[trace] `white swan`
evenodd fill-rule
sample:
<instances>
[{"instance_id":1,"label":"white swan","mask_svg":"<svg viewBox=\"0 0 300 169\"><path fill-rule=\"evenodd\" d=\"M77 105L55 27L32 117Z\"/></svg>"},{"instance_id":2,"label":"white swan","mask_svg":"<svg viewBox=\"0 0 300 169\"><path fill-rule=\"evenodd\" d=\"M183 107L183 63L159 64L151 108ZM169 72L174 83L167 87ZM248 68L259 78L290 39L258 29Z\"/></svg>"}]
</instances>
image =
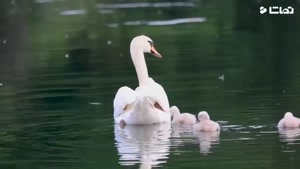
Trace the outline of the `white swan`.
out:
<instances>
[{"instance_id":1,"label":"white swan","mask_svg":"<svg viewBox=\"0 0 300 169\"><path fill-rule=\"evenodd\" d=\"M164 89L161 85L157 83L151 78L149 78L148 72L145 60L144 53L152 53L155 57L161 58L161 56L154 47L153 41L147 36L142 35L136 37L131 41L130 48L131 57L137 74L139 85L135 91L126 86L120 88L117 92L114 99L114 117L115 123L119 123L121 125L127 124L131 125L146 124L151 124L167 122L171 122L171 117L169 109L169 103L168 98Z\"/></svg>"}]
</instances>

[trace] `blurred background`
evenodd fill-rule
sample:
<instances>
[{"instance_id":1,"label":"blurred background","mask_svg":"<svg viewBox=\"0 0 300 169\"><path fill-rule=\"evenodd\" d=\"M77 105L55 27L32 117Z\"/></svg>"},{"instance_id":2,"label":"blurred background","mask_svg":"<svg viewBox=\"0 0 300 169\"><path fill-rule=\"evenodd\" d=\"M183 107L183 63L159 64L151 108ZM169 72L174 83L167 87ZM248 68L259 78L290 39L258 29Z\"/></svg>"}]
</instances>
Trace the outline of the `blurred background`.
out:
<instances>
[{"instance_id":1,"label":"blurred background","mask_svg":"<svg viewBox=\"0 0 300 169\"><path fill-rule=\"evenodd\" d=\"M180 136L184 139L168 138L180 144L165 143L170 149L164 156L164 163L151 167L170 168L281 168L285 167L294 168L299 165L299 132L296 132L297 139L292 140L293 144L287 144L285 139L279 140L276 125L285 112L290 111L299 117L300 71L300 12L299 0L184 0L180 1L148 0L0 0L0 164L1 168L49 168L139 168L134 162L124 166L117 148L116 134L113 123L113 101L116 91L122 86L136 88L138 84L135 70L130 57L129 44L133 37L143 34L149 36L155 43L156 49L163 55L161 60L146 54L147 64L150 76L163 86L168 95L170 105L177 105L181 110L196 114L204 109L209 112L212 118L224 124L226 130L222 131L220 141L210 155L199 153L199 142L190 136ZM259 13L260 6L290 6L294 8L294 14L274 15ZM141 157L134 160L129 158L129 161L140 161Z\"/></svg>"}]
</instances>

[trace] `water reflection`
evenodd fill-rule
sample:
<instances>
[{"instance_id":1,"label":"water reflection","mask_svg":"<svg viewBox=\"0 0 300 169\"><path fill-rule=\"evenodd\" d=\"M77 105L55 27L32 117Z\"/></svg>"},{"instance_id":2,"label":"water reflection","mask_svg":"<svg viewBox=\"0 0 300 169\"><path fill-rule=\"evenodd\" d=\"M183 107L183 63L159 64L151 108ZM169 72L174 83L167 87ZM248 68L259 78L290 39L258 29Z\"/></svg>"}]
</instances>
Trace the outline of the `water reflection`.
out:
<instances>
[{"instance_id":1,"label":"water reflection","mask_svg":"<svg viewBox=\"0 0 300 169\"><path fill-rule=\"evenodd\" d=\"M80 9L76 10L70 10L62 11L61 10L60 15L82 15L87 13L86 10Z\"/></svg>"},{"instance_id":2,"label":"water reflection","mask_svg":"<svg viewBox=\"0 0 300 169\"><path fill-rule=\"evenodd\" d=\"M172 138L171 143L172 141L172 147L174 147L176 148L180 146L184 146L186 144L195 144L195 137L193 133L193 126L191 125L172 125Z\"/></svg>"},{"instance_id":3,"label":"water reflection","mask_svg":"<svg viewBox=\"0 0 300 169\"><path fill-rule=\"evenodd\" d=\"M175 137L188 137L193 136L192 130L193 132L193 126L191 125L172 125L172 135L173 139Z\"/></svg>"},{"instance_id":4,"label":"water reflection","mask_svg":"<svg viewBox=\"0 0 300 169\"><path fill-rule=\"evenodd\" d=\"M97 4L97 7L100 8L111 8L115 9L122 8L147 8L152 7L156 8L167 7L193 7L196 5L192 2L158 2L154 3L144 2L135 2L131 3L105 3Z\"/></svg>"},{"instance_id":5,"label":"water reflection","mask_svg":"<svg viewBox=\"0 0 300 169\"><path fill-rule=\"evenodd\" d=\"M39 3L53 3L55 1L53 0L37 0L34 2Z\"/></svg>"},{"instance_id":6,"label":"water reflection","mask_svg":"<svg viewBox=\"0 0 300 169\"><path fill-rule=\"evenodd\" d=\"M195 17L191 18L180 18L169 20L165 20L147 21L127 21L123 23L123 25L128 26L146 25L151 26L161 26L174 25L190 23L197 23L206 22L206 18L204 17ZM117 27L120 25L117 23L112 23L107 25L110 27Z\"/></svg>"},{"instance_id":7,"label":"water reflection","mask_svg":"<svg viewBox=\"0 0 300 169\"><path fill-rule=\"evenodd\" d=\"M280 128L278 129L279 131L280 140L283 142L293 143L300 140L300 128Z\"/></svg>"},{"instance_id":8,"label":"water reflection","mask_svg":"<svg viewBox=\"0 0 300 169\"><path fill-rule=\"evenodd\" d=\"M213 132L195 132L195 134L198 138L199 142L200 153L207 155L209 153L213 153L209 150L213 147L219 144L220 136L220 131L217 131Z\"/></svg>"},{"instance_id":9,"label":"water reflection","mask_svg":"<svg viewBox=\"0 0 300 169\"><path fill-rule=\"evenodd\" d=\"M138 1L114 0L110 1L60 0L48 0L6 1L0 1L1 10L0 47L0 99L1 129L0 134L1 168L15 168L20 165L26 168L54 168L59 169L64 168L126 168L120 165L138 165L142 168L152 168L157 163L169 162L162 168L227 168L281 168L299 166L299 131L280 131L280 139L277 128L269 125L278 121L280 112L300 110L299 97L300 71L299 44L299 15L287 16L261 16L257 11L262 1L205 1L191 0L173 3L158 1ZM167 91L170 101L191 112L202 109L216 112L216 119L227 120L222 127L221 145L218 146L219 135L214 136L210 133L198 133L197 138L190 129L174 130L173 136L169 141L169 129L164 132L158 132L160 127L154 127L148 131L145 127L120 129L112 127L111 105L116 88L121 84L133 86L137 83L128 48L131 38L139 34L145 34L153 37L166 57L160 62L154 59L148 59L153 78L162 82ZM213 152L204 158L200 159L199 154ZM170 143L172 147L172 157L168 158ZM100 132L96 135L92 134L94 129ZM114 131L116 135L116 141L112 139ZM117 148L120 156L114 153ZM289 155L295 158L292 162Z\"/></svg>"},{"instance_id":10,"label":"water reflection","mask_svg":"<svg viewBox=\"0 0 300 169\"><path fill-rule=\"evenodd\" d=\"M175 147L183 146L185 144L199 144L200 152L200 153L204 154L213 153L209 150L213 147L219 144L220 136L220 131L212 132L193 132L193 126L191 125L173 125L172 128L172 146ZM197 141L195 143L195 139L196 137Z\"/></svg>"},{"instance_id":11,"label":"water reflection","mask_svg":"<svg viewBox=\"0 0 300 169\"><path fill-rule=\"evenodd\" d=\"M167 123L152 125L130 126L126 126L123 130L119 125L115 125L114 128L115 137L116 145L117 150L120 157L119 159L119 163L124 166L140 164L140 168L151 168L154 166L159 166L159 164L166 163L167 161L170 149L171 124Z\"/></svg>"}]
</instances>

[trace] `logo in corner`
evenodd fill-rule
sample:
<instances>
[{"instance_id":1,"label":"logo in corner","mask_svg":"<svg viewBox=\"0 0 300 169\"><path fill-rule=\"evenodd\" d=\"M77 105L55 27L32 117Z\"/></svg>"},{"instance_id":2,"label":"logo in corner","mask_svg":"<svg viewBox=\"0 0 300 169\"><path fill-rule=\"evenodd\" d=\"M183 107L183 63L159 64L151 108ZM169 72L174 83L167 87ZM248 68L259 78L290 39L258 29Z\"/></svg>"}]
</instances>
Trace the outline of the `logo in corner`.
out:
<instances>
[{"instance_id":1,"label":"logo in corner","mask_svg":"<svg viewBox=\"0 0 300 169\"><path fill-rule=\"evenodd\" d=\"M260 14L263 14L267 12L267 8L266 8L262 6L260 8Z\"/></svg>"}]
</instances>

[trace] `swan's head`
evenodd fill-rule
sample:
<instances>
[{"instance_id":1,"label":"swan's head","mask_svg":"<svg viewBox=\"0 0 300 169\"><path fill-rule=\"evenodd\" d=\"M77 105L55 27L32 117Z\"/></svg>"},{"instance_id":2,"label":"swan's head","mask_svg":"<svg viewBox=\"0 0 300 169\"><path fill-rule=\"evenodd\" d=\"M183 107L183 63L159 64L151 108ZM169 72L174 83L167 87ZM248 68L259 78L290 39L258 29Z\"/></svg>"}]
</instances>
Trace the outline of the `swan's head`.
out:
<instances>
[{"instance_id":1,"label":"swan's head","mask_svg":"<svg viewBox=\"0 0 300 169\"><path fill-rule=\"evenodd\" d=\"M177 106L172 106L170 109L171 116L173 117L180 114L180 112Z\"/></svg>"},{"instance_id":2,"label":"swan's head","mask_svg":"<svg viewBox=\"0 0 300 169\"><path fill-rule=\"evenodd\" d=\"M142 51L144 53L150 53L159 58L163 57L157 52L157 51L154 46L154 44L153 40L148 37L144 35L140 35L133 38L130 45L130 50L131 52L138 51Z\"/></svg>"},{"instance_id":3,"label":"swan's head","mask_svg":"<svg viewBox=\"0 0 300 169\"><path fill-rule=\"evenodd\" d=\"M293 114L290 112L286 112L284 116L284 118L289 118L293 117Z\"/></svg>"},{"instance_id":4,"label":"swan's head","mask_svg":"<svg viewBox=\"0 0 300 169\"><path fill-rule=\"evenodd\" d=\"M210 120L210 118L207 112L206 111L202 111L198 113L198 117L199 121L208 120Z\"/></svg>"}]
</instances>

